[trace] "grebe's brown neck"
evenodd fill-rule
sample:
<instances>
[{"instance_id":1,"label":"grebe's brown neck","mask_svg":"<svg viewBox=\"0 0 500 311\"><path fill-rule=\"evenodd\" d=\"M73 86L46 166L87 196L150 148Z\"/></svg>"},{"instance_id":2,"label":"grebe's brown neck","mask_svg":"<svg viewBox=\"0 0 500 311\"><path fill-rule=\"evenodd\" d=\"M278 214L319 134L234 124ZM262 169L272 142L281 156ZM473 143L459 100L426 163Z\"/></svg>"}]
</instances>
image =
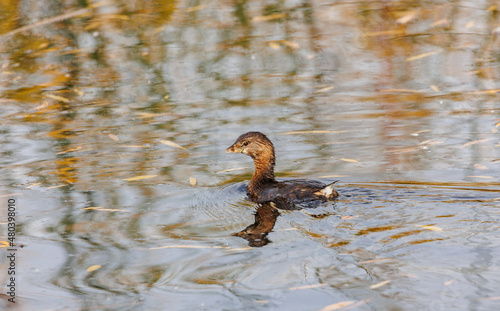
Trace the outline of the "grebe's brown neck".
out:
<instances>
[{"instance_id":1,"label":"grebe's brown neck","mask_svg":"<svg viewBox=\"0 0 500 311\"><path fill-rule=\"evenodd\" d=\"M275 155L274 147L271 141L263 133L257 132L248 132L241 135L231 146L226 149L226 152L231 153L242 153L251 157L254 162L255 170L248 188L250 194L254 196L264 187L276 181L274 177Z\"/></svg>"},{"instance_id":2,"label":"grebe's brown neck","mask_svg":"<svg viewBox=\"0 0 500 311\"><path fill-rule=\"evenodd\" d=\"M271 183L276 182L274 175L275 157L274 149L272 145L268 149L269 145L261 151L263 152L256 156L252 156L254 162L255 170L251 180L249 184L248 190L252 195L257 193L261 188Z\"/></svg>"}]
</instances>

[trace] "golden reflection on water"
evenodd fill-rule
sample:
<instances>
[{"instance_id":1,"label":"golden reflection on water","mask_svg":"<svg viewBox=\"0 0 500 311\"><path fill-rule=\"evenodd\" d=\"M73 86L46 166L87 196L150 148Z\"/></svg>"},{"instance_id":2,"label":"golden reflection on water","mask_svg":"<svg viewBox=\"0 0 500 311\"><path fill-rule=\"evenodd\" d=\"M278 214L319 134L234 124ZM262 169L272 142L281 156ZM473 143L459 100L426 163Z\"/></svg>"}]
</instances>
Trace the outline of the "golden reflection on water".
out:
<instances>
[{"instance_id":1,"label":"golden reflection on water","mask_svg":"<svg viewBox=\"0 0 500 311\"><path fill-rule=\"evenodd\" d=\"M381 227L377 227L369 228L361 230L356 234L359 235L364 235L369 234L373 232L378 232L392 230L396 228L395 226L383 226Z\"/></svg>"}]
</instances>

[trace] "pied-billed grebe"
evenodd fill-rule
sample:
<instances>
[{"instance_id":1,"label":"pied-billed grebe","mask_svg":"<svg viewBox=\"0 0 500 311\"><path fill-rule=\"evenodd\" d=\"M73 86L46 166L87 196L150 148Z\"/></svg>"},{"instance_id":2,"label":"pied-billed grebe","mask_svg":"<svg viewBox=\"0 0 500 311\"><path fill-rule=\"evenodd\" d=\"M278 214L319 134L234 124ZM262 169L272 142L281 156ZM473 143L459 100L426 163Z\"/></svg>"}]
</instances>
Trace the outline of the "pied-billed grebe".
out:
<instances>
[{"instance_id":1,"label":"pied-billed grebe","mask_svg":"<svg viewBox=\"0 0 500 311\"><path fill-rule=\"evenodd\" d=\"M226 153L242 153L251 157L254 162L255 170L248 187L248 191L251 199L257 203L272 202L277 203L277 207L290 209L289 202L293 204L308 201L322 201L331 200L338 196L338 194L333 187L333 183L326 185L318 181L310 180L292 180L277 182L274 176L275 156L274 147L272 143L263 133L257 132L249 132L240 136L230 147L226 149Z\"/></svg>"}]
</instances>

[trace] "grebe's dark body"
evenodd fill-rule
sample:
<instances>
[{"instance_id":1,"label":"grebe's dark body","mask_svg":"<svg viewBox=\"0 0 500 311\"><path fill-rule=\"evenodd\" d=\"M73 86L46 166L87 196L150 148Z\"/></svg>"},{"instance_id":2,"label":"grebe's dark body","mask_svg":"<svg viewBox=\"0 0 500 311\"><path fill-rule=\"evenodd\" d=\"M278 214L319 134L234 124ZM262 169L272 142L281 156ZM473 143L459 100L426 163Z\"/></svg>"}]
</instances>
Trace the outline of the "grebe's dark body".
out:
<instances>
[{"instance_id":1,"label":"grebe's dark body","mask_svg":"<svg viewBox=\"0 0 500 311\"><path fill-rule=\"evenodd\" d=\"M229 153L242 153L251 157L254 162L255 170L248 187L249 198L253 201L259 203L273 202L276 207L284 209L294 209L296 204L301 205L308 202L332 200L339 195L335 190L332 183L328 185L318 181L298 179L297 180L277 181L274 176L275 156L274 146L270 140L263 134L259 132L249 132L240 136L230 147L225 150Z\"/></svg>"}]
</instances>

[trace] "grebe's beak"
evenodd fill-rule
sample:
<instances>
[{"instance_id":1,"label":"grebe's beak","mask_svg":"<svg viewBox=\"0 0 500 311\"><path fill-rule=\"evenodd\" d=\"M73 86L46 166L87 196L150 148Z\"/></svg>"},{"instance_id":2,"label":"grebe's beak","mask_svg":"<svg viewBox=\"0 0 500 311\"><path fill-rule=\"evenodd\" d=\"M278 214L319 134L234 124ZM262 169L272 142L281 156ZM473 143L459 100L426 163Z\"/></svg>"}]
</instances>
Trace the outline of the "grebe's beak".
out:
<instances>
[{"instance_id":1,"label":"grebe's beak","mask_svg":"<svg viewBox=\"0 0 500 311\"><path fill-rule=\"evenodd\" d=\"M225 150L226 153L240 153L241 151L242 150L238 150L235 145L234 143L233 145L232 145Z\"/></svg>"}]
</instances>

